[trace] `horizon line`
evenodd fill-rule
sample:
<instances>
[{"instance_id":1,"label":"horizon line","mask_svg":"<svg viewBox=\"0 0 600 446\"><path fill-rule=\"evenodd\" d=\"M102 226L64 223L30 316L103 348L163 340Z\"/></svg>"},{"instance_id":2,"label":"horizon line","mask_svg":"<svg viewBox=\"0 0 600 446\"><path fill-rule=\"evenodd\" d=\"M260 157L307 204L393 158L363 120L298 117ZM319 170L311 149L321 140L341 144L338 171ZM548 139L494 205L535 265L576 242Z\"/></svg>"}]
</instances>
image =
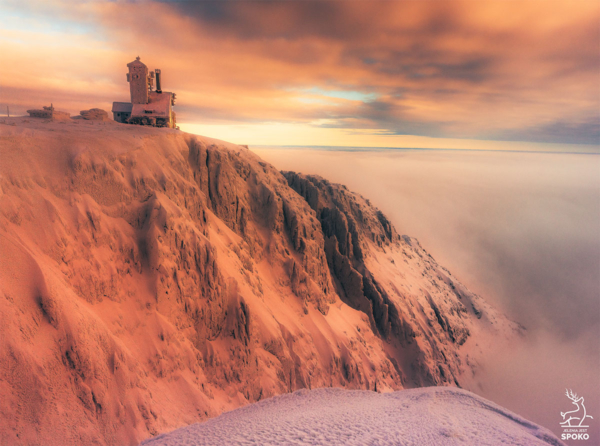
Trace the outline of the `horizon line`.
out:
<instances>
[{"instance_id":1,"label":"horizon line","mask_svg":"<svg viewBox=\"0 0 600 446\"><path fill-rule=\"evenodd\" d=\"M277 145L260 144L256 145L249 145L250 149L254 148L275 149L308 149L336 151L355 152L382 151L452 151L475 152L497 152L520 153L562 154L583 155L600 155L600 148L595 151L586 152L557 150L553 151L549 150L492 149L462 148L440 147L392 147L370 146L348 146L326 145Z\"/></svg>"}]
</instances>

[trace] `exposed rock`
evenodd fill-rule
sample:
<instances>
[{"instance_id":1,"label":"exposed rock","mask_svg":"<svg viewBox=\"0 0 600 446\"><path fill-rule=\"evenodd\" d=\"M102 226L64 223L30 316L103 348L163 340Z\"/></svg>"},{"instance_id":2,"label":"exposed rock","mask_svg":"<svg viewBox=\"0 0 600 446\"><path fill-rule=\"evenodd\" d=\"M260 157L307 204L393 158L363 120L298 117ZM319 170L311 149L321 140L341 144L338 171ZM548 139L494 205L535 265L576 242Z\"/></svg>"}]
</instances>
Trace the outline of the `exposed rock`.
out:
<instances>
[{"instance_id":1,"label":"exposed rock","mask_svg":"<svg viewBox=\"0 0 600 446\"><path fill-rule=\"evenodd\" d=\"M104 110L96 108L92 108L92 109L80 111L80 115L82 119L89 120L107 121L109 120L108 113Z\"/></svg>"},{"instance_id":2,"label":"exposed rock","mask_svg":"<svg viewBox=\"0 0 600 446\"><path fill-rule=\"evenodd\" d=\"M330 270L338 287L338 293L344 301L367 316L374 331L384 339L397 341L399 350L409 350L417 359L410 370L403 371L416 385L458 384L463 369L462 360L455 352L457 346L464 344L471 333L470 327L472 318L481 318L482 314L474 304L479 298L464 288L421 247L418 241L407 236L400 237L387 218L360 195L348 191L345 186L331 183L320 177L284 172L289 185L300 194L317 214L326 240L325 249ZM390 265L396 276L390 283L390 274L382 264ZM410 268L400 268L395 265L410 265Z\"/></svg>"}]
</instances>

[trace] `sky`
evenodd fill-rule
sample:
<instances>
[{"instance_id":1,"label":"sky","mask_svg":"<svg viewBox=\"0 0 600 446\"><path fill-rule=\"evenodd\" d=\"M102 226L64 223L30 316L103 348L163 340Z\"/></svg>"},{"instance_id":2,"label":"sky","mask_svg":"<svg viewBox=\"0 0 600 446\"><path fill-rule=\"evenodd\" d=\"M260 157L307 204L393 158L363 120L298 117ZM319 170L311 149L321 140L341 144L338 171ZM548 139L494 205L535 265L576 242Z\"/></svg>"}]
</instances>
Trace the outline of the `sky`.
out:
<instances>
[{"instance_id":1,"label":"sky","mask_svg":"<svg viewBox=\"0 0 600 446\"><path fill-rule=\"evenodd\" d=\"M150 69L162 68L164 90L177 92L176 111L182 130L251 145L326 145L337 146L463 148L480 147L526 150L597 151L600 141L600 3L596 0L455 1L451 0L288 0L128 1L0 0L0 112L8 106L13 114L24 114L27 109L53 103L57 108L74 113L96 106L110 111L112 101L127 101L126 64L139 55Z\"/></svg>"}]
</instances>

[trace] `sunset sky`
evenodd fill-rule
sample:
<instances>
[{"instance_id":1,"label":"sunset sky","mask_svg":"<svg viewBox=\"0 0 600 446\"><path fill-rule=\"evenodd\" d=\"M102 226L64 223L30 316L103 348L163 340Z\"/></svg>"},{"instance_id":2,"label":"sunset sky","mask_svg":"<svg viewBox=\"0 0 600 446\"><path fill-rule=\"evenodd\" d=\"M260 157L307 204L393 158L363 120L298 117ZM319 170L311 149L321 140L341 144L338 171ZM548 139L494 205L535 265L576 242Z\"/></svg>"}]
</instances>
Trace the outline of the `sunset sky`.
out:
<instances>
[{"instance_id":1,"label":"sunset sky","mask_svg":"<svg viewBox=\"0 0 600 446\"><path fill-rule=\"evenodd\" d=\"M0 106L3 114L8 104L12 114L24 114L26 109L54 103L57 108L74 113L96 106L110 111L112 101L128 101L129 91L125 77L126 64L138 56L151 68L163 69L163 89L178 93L177 116L183 130L246 144L400 147L497 148L555 148L577 151L596 150L600 141L600 4L599 0L539 1L446 1L336 0L111 2L43 0L0 0Z\"/></svg>"}]
</instances>

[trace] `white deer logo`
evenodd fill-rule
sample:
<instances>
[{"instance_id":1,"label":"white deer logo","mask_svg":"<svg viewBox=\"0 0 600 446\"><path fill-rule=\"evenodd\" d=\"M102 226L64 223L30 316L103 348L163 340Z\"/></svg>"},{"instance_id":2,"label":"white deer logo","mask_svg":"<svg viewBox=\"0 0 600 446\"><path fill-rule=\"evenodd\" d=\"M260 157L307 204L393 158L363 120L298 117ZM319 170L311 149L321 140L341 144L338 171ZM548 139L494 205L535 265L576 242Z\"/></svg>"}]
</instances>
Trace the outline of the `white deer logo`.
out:
<instances>
[{"instance_id":1,"label":"white deer logo","mask_svg":"<svg viewBox=\"0 0 600 446\"><path fill-rule=\"evenodd\" d=\"M578 397L578 395L573 393L571 389L566 390L566 395L578 409L566 412L561 412L561 415L564 421L559 423L565 427L589 427L583 425L585 418L594 418L587 414L585 406L583 397ZM571 424L572 420L579 420L578 424ZM575 414L582 415L581 417L572 416L571 414ZM570 418L566 419L567 415ZM573 422L577 423L577 421Z\"/></svg>"}]
</instances>

